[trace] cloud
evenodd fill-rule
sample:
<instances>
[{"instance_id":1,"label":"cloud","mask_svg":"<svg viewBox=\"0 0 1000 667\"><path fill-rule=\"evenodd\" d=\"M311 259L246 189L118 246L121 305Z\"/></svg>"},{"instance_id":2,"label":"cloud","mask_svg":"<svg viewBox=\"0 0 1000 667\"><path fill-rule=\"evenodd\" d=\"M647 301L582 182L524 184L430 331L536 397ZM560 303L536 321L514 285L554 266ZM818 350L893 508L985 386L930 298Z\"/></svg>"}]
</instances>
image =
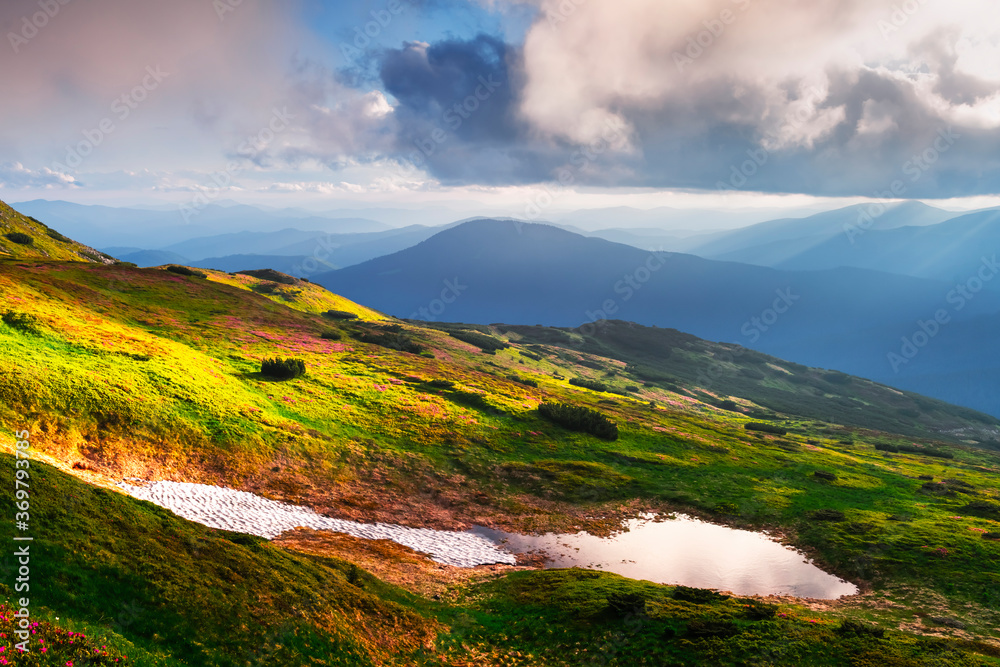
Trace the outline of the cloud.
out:
<instances>
[{"instance_id":1,"label":"cloud","mask_svg":"<svg viewBox=\"0 0 1000 667\"><path fill-rule=\"evenodd\" d=\"M224 2L233 10L219 15L211 2L203 0L173 0L168 3L97 0L55 3L59 11L31 30L25 26L40 9L35 0L14 0L0 4L0 27L5 38L0 53L6 97L0 112L0 145L27 163L65 161L67 149L95 133L104 120L114 123L114 132L90 155L81 170L143 168L152 159L179 166L218 157L220 150L258 122L256 113L277 103L285 88L286 69L300 32L288 11L266 2ZM150 67L168 74L157 88L127 100L129 115L123 118L121 99L141 87Z\"/></svg>"},{"instance_id":2,"label":"cloud","mask_svg":"<svg viewBox=\"0 0 1000 667\"><path fill-rule=\"evenodd\" d=\"M0 187L12 189L44 189L72 187L77 187L81 185L71 176L53 171L47 168L39 170L32 170L25 167L20 162L0 163Z\"/></svg>"},{"instance_id":3,"label":"cloud","mask_svg":"<svg viewBox=\"0 0 1000 667\"><path fill-rule=\"evenodd\" d=\"M954 125L963 144L943 155L911 187L911 193L946 197L957 183L975 192L996 192L999 185L996 161L988 156L1000 139L1000 98L996 68L982 68L982 59L996 55L1000 26L981 19L988 15L985 3L971 0L948 6L917 5L920 9L905 15L895 3L825 0L805 3L789 0L621 0L610 4L583 0L541 0L540 17L527 36L523 52L524 86L519 95L519 113L540 142L581 146L598 140L609 126L626 126L632 143L622 147L618 179L596 173L595 184L714 188L748 159L748 152L767 150L767 163L759 166L745 187L774 191L867 195L903 170L907 161L931 147L940 129Z\"/></svg>"}]
</instances>

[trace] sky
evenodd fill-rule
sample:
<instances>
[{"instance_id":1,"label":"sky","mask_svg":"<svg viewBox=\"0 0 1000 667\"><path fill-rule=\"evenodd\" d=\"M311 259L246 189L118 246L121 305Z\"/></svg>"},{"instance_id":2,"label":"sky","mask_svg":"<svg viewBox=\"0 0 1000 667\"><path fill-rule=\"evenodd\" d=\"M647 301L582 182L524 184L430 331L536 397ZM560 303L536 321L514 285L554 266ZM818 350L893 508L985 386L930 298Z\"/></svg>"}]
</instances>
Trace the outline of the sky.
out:
<instances>
[{"instance_id":1,"label":"sky","mask_svg":"<svg viewBox=\"0 0 1000 667\"><path fill-rule=\"evenodd\" d=\"M170 0L5 0L0 7L0 74L4 87L0 113L0 197L11 202L36 198L118 204L169 202L191 206L227 200L282 206L481 204L517 217L536 218L550 208L627 205L719 208L802 206L877 199L918 199L958 209L1000 204L1000 17L989 0L535 0Z\"/></svg>"}]
</instances>

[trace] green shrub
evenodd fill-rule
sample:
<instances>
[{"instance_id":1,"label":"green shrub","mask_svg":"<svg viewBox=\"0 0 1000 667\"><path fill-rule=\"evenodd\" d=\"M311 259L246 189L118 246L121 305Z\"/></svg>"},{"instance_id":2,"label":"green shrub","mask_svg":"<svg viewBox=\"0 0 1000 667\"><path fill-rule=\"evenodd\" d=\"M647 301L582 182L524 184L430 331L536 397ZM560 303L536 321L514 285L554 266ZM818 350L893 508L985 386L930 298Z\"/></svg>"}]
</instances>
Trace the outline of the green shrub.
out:
<instances>
[{"instance_id":1,"label":"green shrub","mask_svg":"<svg viewBox=\"0 0 1000 667\"><path fill-rule=\"evenodd\" d=\"M425 347L415 341L399 327L387 327L380 331L364 330L356 331L351 334L354 339L360 342L377 345L389 349L415 354L421 354L425 352Z\"/></svg>"},{"instance_id":2,"label":"green shrub","mask_svg":"<svg viewBox=\"0 0 1000 667\"><path fill-rule=\"evenodd\" d=\"M703 604L719 602L729 599L730 597L709 589L703 589L684 586L676 586L672 595L674 599L699 604Z\"/></svg>"},{"instance_id":3,"label":"green shrub","mask_svg":"<svg viewBox=\"0 0 1000 667\"><path fill-rule=\"evenodd\" d=\"M763 432L783 436L788 433L787 429L771 424L761 423L754 423L749 423L744 426L745 430Z\"/></svg>"},{"instance_id":4,"label":"green shrub","mask_svg":"<svg viewBox=\"0 0 1000 667\"><path fill-rule=\"evenodd\" d=\"M814 477L825 480L830 481L834 481L838 478L834 473L823 471L815 471L813 474Z\"/></svg>"},{"instance_id":5,"label":"green shrub","mask_svg":"<svg viewBox=\"0 0 1000 667\"><path fill-rule=\"evenodd\" d=\"M692 637L699 638L722 638L731 637L739 633L739 629L732 621L726 620L713 620L697 619L689 622L687 628L687 634Z\"/></svg>"},{"instance_id":6,"label":"green shrub","mask_svg":"<svg viewBox=\"0 0 1000 667\"><path fill-rule=\"evenodd\" d=\"M34 315L8 310L0 318L8 326L26 333L38 333L38 320Z\"/></svg>"},{"instance_id":7,"label":"green shrub","mask_svg":"<svg viewBox=\"0 0 1000 667\"><path fill-rule=\"evenodd\" d=\"M756 621L773 619L777 615L778 607L752 599L747 601L743 614L745 618Z\"/></svg>"},{"instance_id":8,"label":"green shrub","mask_svg":"<svg viewBox=\"0 0 1000 667\"><path fill-rule=\"evenodd\" d=\"M482 351L489 354L493 354L497 351L509 348L510 344L490 336L474 331L462 330L464 331L449 331L448 333L451 337L479 348Z\"/></svg>"},{"instance_id":9,"label":"green shrub","mask_svg":"<svg viewBox=\"0 0 1000 667\"><path fill-rule=\"evenodd\" d=\"M983 500L977 500L969 503L960 510L965 514L995 520L1000 520L1000 504Z\"/></svg>"},{"instance_id":10,"label":"green shrub","mask_svg":"<svg viewBox=\"0 0 1000 667\"><path fill-rule=\"evenodd\" d=\"M337 331L325 331L320 334L321 338L325 340L342 340L342 334Z\"/></svg>"},{"instance_id":11,"label":"green shrub","mask_svg":"<svg viewBox=\"0 0 1000 667\"><path fill-rule=\"evenodd\" d=\"M275 294L280 288L279 284L272 282L260 282L252 286L251 290L260 294Z\"/></svg>"},{"instance_id":12,"label":"green shrub","mask_svg":"<svg viewBox=\"0 0 1000 667\"><path fill-rule=\"evenodd\" d=\"M21 245L33 245L34 239L29 235L19 232L13 232L5 234L5 237L12 242Z\"/></svg>"},{"instance_id":13,"label":"green shrub","mask_svg":"<svg viewBox=\"0 0 1000 667\"><path fill-rule=\"evenodd\" d=\"M207 278L207 274L192 269L188 267L177 265L171 265L167 267L167 271L180 275L202 278Z\"/></svg>"},{"instance_id":14,"label":"green shrub","mask_svg":"<svg viewBox=\"0 0 1000 667\"><path fill-rule=\"evenodd\" d=\"M823 522L842 522L846 518L843 511L831 509L820 509L808 513L807 517L814 521Z\"/></svg>"},{"instance_id":15,"label":"green shrub","mask_svg":"<svg viewBox=\"0 0 1000 667\"><path fill-rule=\"evenodd\" d=\"M599 392L608 392L608 387L602 383L584 378L573 378L569 380L569 384Z\"/></svg>"},{"instance_id":16,"label":"green shrub","mask_svg":"<svg viewBox=\"0 0 1000 667\"><path fill-rule=\"evenodd\" d=\"M897 445L885 443L876 443L874 446L876 450L894 453L913 453L936 458L953 459L955 454L943 450L926 448L915 445Z\"/></svg>"},{"instance_id":17,"label":"green shrub","mask_svg":"<svg viewBox=\"0 0 1000 667\"><path fill-rule=\"evenodd\" d=\"M616 424L599 412L588 408L561 404L543 403L538 408L540 415L550 421L571 430L588 433L604 439L613 441L618 439L618 428Z\"/></svg>"},{"instance_id":18,"label":"green shrub","mask_svg":"<svg viewBox=\"0 0 1000 667\"><path fill-rule=\"evenodd\" d=\"M862 637L872 637L880 639L884 637L885 633L884 629L854 620L848 620L844 619L836 631L839 635L852 635Z\"/></svg>"},{"instance_id":19,"label":"green shrub","mask_svg":"<svg viewBox=\"0 0 1000 667\"><path fill-rule=\"evenodd\" d=\"M330 310L323 313L323 316L331 319L340 320L354 320L358 319L358 315L350 312L337 310Z\"/></svg>"},{"instance_id":20,"label":"green shrub","mask_svg":"<svg viewBox=\"0 0 1000 667\"><path fill-rule=\"evenodd\" d=\"M507 379L520 384L527 386L537 388L539 383L536 380L528 378L524 378L515 374L507 375Z\"/></svg>"},{"instance_id":21,"label":"green shrub","mask_svg":"<svg viewBox=\"0 0 1000 667\"><path fill-rule=\"evenodd\" d=\"M297 378L306 374L306 366L304 360L288 358L290 359L275 358L262 360L261 373L268 377L285 380Z\"/></svg>"},{"instance_id":22,"label":"green shrub","mask_svg":"<svg viewBox=\"0 0 1000 667\"><path fill-rule=\"evenodd\" d=\"M49 237L62 242L71 243L72 239L52 229L46 229L46 233Z\"/></svg>"},{"instance_id":23,"label":"green shrub","mask_svg":"<svg viewBox=\"0 0 1000 667\"><path fill-rule=\"evenodd\" d=\"M236 272L236 275L247 275L268 281L289 285L296 285L299 281L294 277L277 271L272 269L261 269L259 270L247 270Z\"/></svg>"},{"instance_id":24,"label":"green shrub","mask_svg":"<svg viewBox=\"0 0 1000 667\"><path fill-rule=\"evenodd\" d=\"M455 388L455 382L450 380L442 379L434 379L426 383L431 388L448 390Z\"/></svg>"},{"instance_id":25,"label":"green shrub","mask_svg":"<svg viewBox=\"0 0 1000 667\"><path fill-rule=\"evenodd\" d=\"M625 618L645 613L646 599L644 594L640 592L613 592L607 595L607 610L610 615L619 618Z\"/></svg>"}]
</instances>

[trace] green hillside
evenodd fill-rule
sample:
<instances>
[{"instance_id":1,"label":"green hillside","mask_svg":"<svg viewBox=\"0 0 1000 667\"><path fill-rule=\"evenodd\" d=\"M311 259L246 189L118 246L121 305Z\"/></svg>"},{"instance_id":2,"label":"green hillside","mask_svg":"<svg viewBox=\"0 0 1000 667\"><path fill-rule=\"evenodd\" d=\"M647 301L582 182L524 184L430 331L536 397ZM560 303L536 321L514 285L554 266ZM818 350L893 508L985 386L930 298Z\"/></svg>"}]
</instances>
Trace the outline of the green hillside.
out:
<instances>
[{"instance_id":1,"label":"green hillside","mask_svg":"<svg viewBox=\"0 0 1000 667\"><path fill-rule=\"evenodd\" d=\"M11 454L14 432L29 430L38 464L33 464L33 516L41 534L38 602L53 634L82 631L140 664L242 665L247 664L592 664L598 650L608 664L736 664L994 664L1000 624L1000 540L1000 462L996 419L861 380L699 340L676 332L615 323L590 334L537 327L433 325L393 320L311 285L276 274L245 275L19 258L0 261L0 443ZM312 507L331 516L452 529L478 524L525 532L583 527L603 533L642 510L682 511L734 526L771 529L831 571L862 586L864 596L820 607L790 600L778 612L731 600L678 601L672 588L579 571L520 572L498 578L492 570L448 584L440 601L380 582L340 559L201 527L106 488L126 476L221 484ZM262 374L264 360L300 359L306 374L283 380ZM842 620L877 624L890 632L881 639ZM114 622L131 605L144 610L141 622Z\"/></svg>"},{"instance_id":2,"label":"green hillside","mask_svg":"<svg viewBox=\"0 0 1000 667\"><path fill-rule=\"evenodd\" d=\"M110 264L118 262L114 258L75 241L50 228L36 219L21 214L4 203L0 201L0 258L30 258Z\"/></svg>"}]
</instances>

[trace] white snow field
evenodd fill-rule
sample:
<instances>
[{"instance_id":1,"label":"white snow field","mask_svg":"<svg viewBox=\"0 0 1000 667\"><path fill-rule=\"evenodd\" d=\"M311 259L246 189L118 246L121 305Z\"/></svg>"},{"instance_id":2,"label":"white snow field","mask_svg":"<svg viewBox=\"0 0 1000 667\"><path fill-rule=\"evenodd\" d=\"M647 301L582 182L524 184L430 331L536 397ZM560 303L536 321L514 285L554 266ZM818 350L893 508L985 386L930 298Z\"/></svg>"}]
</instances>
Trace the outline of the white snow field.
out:
<instances>
[{"instance_id":1,"label":"white snow field","mask_svg":"<svg viewBox=\"0 0 1000 667\"><path fill-rule=\"evenodd\" d=\"M413 528L384 523L368 524L325 517L308 508L277 502L247 492L201 484L164 481L150 482L129 478L116 485L133 497L151 502L172 511L179 516L213 528L245 533L271 539L286 531L299 527L343 533L365 539L387 539L429 555L435 562L460 567L471 567L487 564L516 564L515 556L483 537L469 533ZM141 483L133 486L129 481Z\"/></svg>"}]
</instances>

